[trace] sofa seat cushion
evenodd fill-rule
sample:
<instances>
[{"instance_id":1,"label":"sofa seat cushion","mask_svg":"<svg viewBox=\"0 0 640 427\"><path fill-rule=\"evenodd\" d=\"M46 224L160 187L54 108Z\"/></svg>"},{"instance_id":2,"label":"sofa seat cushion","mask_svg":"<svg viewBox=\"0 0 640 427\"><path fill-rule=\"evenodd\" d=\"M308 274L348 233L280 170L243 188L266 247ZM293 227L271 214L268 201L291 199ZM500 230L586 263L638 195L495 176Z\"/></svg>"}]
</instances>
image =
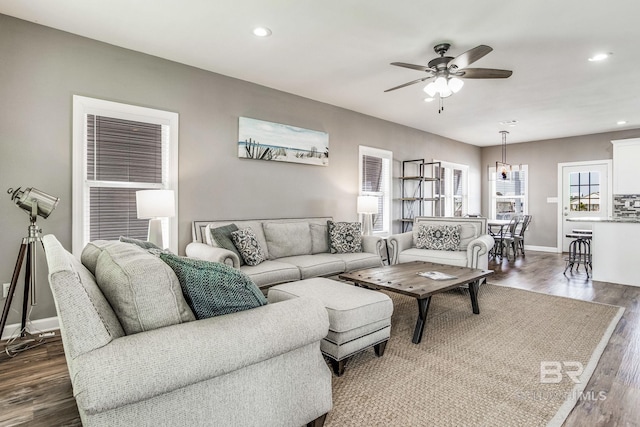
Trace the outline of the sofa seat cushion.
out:
<instances>
[{"instance_id":1,"label":"sofa seat cushion","mask_svg":"<svg viewBox=\"0 0 640 427\"><path fill-rule=\"evenodd\" d=\"M344 272L346 267L344 261L333 254L316 254L314 255L304 255L280 258L279 261L294 265L299 269L301 279L305 279L320 276L327 276L337 274Z\"/></svg>"},{"instance_id":2,"label":"sofa seat cushion","mask_svg":"<svg viewBox=\"0 0 640 427\"><path fill-rule=\"evenodd\" d=\"M266 239L269 259L276 259L290 256L303 255L308 255L312 253L312 240L309 222L293 222L289 223L265 222L263 225L263 231Z\"/></svg>"},{"instance_id":3,"label":"sofa seat cushion","mask_svg":"<svg viewBox=\"0 0 640 427\"><path fill-rule=\"evenodd\" d=\"M350 271L383 266L382 265L381 257L376 254L369 253L365 252L355 253L334 254L330 255L333 257L340 258L345 264L345 271Z\"/></svg>"},{"instance_id":4,"label":"sofa seat cushion","mask_svg":"<svg viewBox=\"0 0 640 427\"><path fill-rule=\"evenodd\" d=\"M447 251L423 249L411 248L400 253L398 257L400 263L412 262L413 261L423 261L466 267L468 260L466 251Z\"/></svg>"},{"instance_id":5,"label":"sofa seat cushion","mask_svg":"<svg viewBox=\"0 0 640 427\"><path fill-rule=\"evenodd\" d=\"M184 299L179 281L172 269L161 260L140 247L128 243L116 242L118 243L104 247L96 262L96 282L113 309L127 335L155 329L194 320L195 317Z\"/></svg>"},{"instance_id":6,"label":"sofa seat cushion","mask_svg":"<svg viewBox=\"0 0 640 427\"><path fill-rule=\"evenodd\" d=\"M268 303L259 289L246 274L225 264L177 256L169 253L159 253L160 258L174 270L178 278L187 301L198 319L206 318L238 312L259 307Z\"/></svg>"},{"instance_id":7,"label":"sofa seat cushion","mask_svg":"<svg viewBox=\"0 0 640 427\"><path fill-rule=\"evenodd\" d=\"M300 280L300 270L294 265L288 263L277 261L267 260L255 266L244 265L240 267L241 271L249 276L258 287L262 287L285 282Z\"/></svg>"}]
</instances>

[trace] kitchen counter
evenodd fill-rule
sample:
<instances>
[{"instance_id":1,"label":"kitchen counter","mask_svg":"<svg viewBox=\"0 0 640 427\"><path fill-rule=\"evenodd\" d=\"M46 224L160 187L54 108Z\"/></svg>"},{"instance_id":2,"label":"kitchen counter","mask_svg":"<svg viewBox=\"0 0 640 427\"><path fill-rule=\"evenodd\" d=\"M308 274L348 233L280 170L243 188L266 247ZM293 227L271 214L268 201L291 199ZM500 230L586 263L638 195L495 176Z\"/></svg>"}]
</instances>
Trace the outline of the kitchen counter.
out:
<instances>
[{"instance_id":1,"label":"kitchen counter","mask_svg":"<svg viewBox=\"0 0 640 427\"><path fill-rule=\"evenodd\" d=\"M609 223L640 223L640 217L618 217L612 218L590 217L578 217L576 218L567 218L567 221L574 222L588 222Z\"/></svg>"},{"instance_id":2,"label":"kitchen counter","mask_svg":"<svg viewBox=\"0 0 640 427\"><path fill-rule=\"evenodd\" d=\"M640 224L640 218L636 217L602 218L590 217L566 219L573 222L587 222L591 224L592 228L592 280L640 287L640 276L636 269L640 255L640 228L635 224Z\"/></svg>"}]
</instances>

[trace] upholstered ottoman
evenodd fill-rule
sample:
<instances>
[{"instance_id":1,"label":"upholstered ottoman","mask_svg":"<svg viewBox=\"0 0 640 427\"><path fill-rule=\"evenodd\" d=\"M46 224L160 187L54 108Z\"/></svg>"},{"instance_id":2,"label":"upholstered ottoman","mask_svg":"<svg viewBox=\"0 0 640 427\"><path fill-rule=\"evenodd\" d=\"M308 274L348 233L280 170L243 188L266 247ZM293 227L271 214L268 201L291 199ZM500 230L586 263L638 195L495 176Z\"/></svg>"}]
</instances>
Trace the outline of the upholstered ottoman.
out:
<instances>
[{"instance_id":1,"label":"upholstered ottoman","mask_svg":"<svg viewBox=\"0 0 640 427\"><path fill-rule=\"evenodd\" d=\"M321 352L330 359L335 374L339 376L343 373L347 359L354 354L367 348L373 346L378 357L383 355L390 333L391 317L393 310L393 304L389 297L383 293L324 278L313 278L304 280L277 285L269 288L268 295L269 304L301 296L307 296L314 297L322 301L328 312L330 325L328 335L321 342Z\"/></svg>"}]
</instances>

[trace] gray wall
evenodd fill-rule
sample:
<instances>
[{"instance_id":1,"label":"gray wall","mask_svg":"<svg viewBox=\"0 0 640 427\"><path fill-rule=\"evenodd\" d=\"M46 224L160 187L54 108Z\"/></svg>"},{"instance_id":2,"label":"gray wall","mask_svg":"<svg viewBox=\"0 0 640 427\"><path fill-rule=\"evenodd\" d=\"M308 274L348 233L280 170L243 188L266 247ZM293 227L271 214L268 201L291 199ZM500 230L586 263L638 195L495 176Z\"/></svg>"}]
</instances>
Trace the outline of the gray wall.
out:
<instances>
[{"instance_id":1,"label":"gray wall","mask_svg":"<svg viewBox=\"0 0 640 427\"><path fill-rule=\"evenodd\" d=\"M608 159L612 158L612 147L611 140L631 138L640 136L640 129L621 131L566 138L537 141L507 145L507 162L511 164L527 164L529 172L529 212L533 217L530 230L527 234L527 245L556 248L557 244L557 203L547 203L547 197L557 197L558 163ZM496 161L501 159L501 146L482 147L482 183L488 182L488 168L495 165ZM485 216L489 211L488 206L489 202L488 185L482 185L482 211Z\"/></svg>"},{"instance_id":2,"label":"gray wall","mask_svg":"<svg viewBox=\"0 0 640 427\"><path fill-rule=\"evenodd\" d=\"M72 98L74 94L178 112L180 116L179 179L179 248L182 253L190 238L190 220L210 219L315 216L331 216L340 220L354 220L358 178L358 145L365 145L392 150L395 157L394 175L398 175L398 160L424 157L469 164L470 170L470 212L480 211L480 148L461 143L339 108L253 84L87 39L9 17L0 14L0 185L0 260L0 282L10 281L21 239L27 234L28 216L11 202L4 190L11 186L34 187L62 198L59 207L48 219L37 221L46 234L55 234L67 249L71 248L72 155L71 150ZM330 165L325 167L237 159L236 148L238 115L328 132L330 139ZM39 248L38 275L39 304L33 309L32 320L56 315L46 279L46 268L42 252ZM9 323L18 322L19 316L16 311L9 317ZM18 296L12 305L19 311ZM396 205L394 217L399 217L399 209Z\"/></svg>"}]
</instances>

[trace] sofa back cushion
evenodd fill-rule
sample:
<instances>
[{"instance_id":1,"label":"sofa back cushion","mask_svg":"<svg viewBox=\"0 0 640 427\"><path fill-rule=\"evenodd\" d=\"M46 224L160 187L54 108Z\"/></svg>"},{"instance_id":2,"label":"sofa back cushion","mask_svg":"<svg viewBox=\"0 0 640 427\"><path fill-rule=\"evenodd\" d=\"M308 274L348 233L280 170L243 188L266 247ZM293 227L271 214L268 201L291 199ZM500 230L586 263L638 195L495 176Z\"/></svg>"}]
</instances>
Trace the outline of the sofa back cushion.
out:
<instances>
[{"instance_id":1,"label":"sofa back cushion","mask_svg":"<svg viewBox=\"0 0 640 427\"><path fill-rule=\"evenodd\" d=\"M81 261L84 266L95 276L96 265L98 258L103 251L106 247L114 245L118 243L118 241L97 240L88 243L83 249L81 256Z\"/></svg>"},{"instance_id":2,"label":"sofa back cushion","mask_svg":"<svg viewBox=\"0 0 640 427\"><path fill-rule=\"evenodd\" d=\"M327 221L322 224L310 223L311 238L312 244L312 254L323 253L330 253L330 244Z\"/></svg>"},{"instance_id":3,"label":"sofa back cushion","mask_svg":"<svg viewBox=\"0 0 640 427\"><path fill-rule=\"evenodd\" d=\"M446 225L453 226L460 225L460 239L459 250L466 250L471 241L487 233L487 222L486 218L476 217L477 218L457 217L417 217L414 219L413 232L413 237L414 247L417 247L418 232L421 225L441 226Z\"/></svg>"},{"instance_id":4,"label":"sofa back cushion","mask_svg":"<svg viewBox=\"0 0 640 427\"><path fill-rule=\"evenodd\" d=\"M96 280L102 292L111 305L127 335L194 320L194 316L183 296L179 282L173 270L157 257L152 255L145 250L135 245L119 242L104 248L96 263Z\"/></svg>"},{"instance_id":5,"label":"sofa back cushion","mask_svg":"<svg viewBox=\"0 0 640 427\"><path fill-rule=\"evenodd\" d=\"M104 346L114 339L124 336L124 331L114 312L97 285L94 277L88 269L62 247L59 241L52 235L47 235L42 238L49 272L49 281L58 314L66 355L69 359L73 359L82 354Z\"/></svg>"},{"instance_id":6,"label":"sofa back cushion","mask_svg":"<svg viewBox=\"0 0 640 427\"><path fill-rule=\"evenodd\" d=\"M269 259L274 259L291 256L302 255L307 255L312 253L312 240L310 226L308 222L295 222L287 223L265 222L263 228L267 246Z\"/></svg>"}]
</instances>

